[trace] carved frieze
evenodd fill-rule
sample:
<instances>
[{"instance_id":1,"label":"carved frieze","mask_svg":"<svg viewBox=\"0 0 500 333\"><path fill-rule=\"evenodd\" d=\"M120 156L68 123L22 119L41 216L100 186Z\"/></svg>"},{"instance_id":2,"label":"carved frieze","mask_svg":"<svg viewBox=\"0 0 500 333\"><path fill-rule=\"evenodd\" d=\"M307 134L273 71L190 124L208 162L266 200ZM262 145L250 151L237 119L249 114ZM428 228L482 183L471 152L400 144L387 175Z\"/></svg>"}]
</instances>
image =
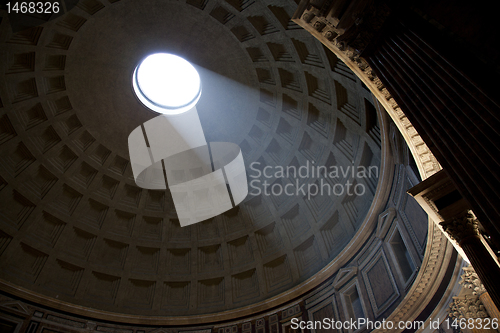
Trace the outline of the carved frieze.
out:
<instances>
[{"instance_id":1,"label":"carved frieze","mask_svg":"<svg viewBox=\"0 0 500 333\"><path fill-rule=\"evenodd\" d=\"M454 319L471 318L487 318L488 316L487 312L484 306L480 300L478 296L468 296L463 297L453 297L454 301L450 305L450 309L449 316Z\"/></svg>"},{"instance_id":2,"label":"carved frieze","mask_svg":"<svg viewBox=\"0 0 500 333\"><path fill-rule=\"evenodd\" d=\"M458 284L462 284L464 288L472 290L472 294L476 296L481 296L484 292L485 294L486 290L484 286L472 266L468 266L463 268L464 274L461 275L461 280Z\"/></svg>"}]
</instances>

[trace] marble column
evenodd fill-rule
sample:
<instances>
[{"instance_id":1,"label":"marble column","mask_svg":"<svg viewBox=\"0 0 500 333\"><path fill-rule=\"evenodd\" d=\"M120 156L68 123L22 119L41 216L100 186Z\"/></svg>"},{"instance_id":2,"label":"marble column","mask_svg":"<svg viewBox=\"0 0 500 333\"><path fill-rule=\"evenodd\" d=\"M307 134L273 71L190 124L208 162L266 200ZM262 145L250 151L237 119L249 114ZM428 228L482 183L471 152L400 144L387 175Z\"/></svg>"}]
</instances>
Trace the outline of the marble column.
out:
<instances>
[{"instance_id":1,"label":"marble column","mask_svg":"<svg viewBox=\"0 0 500 333\"><path fill-rule=\"evenodd\" d=\"M450 235L450 237L457 241L459 245L463 250L475 271L475 272L497 308L500 307L500 294L498 286L500 279L500 268L496 260L492 257L490 253L481 241L478 227L480 223L473 213L469 210L460 215L444 221L440 223L445 231Z\"/></svg>"}]
</instances>

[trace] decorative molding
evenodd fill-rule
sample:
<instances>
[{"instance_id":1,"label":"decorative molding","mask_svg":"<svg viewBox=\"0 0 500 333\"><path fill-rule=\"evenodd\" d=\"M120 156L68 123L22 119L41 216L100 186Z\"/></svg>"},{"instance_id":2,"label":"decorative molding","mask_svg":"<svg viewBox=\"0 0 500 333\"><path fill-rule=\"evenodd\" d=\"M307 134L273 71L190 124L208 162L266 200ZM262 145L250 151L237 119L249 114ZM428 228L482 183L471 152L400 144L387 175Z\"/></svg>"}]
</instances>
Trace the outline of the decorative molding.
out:
<instances>
[{"instance_id":1,"label":"decorative molding","mask_svg":"<svg viewBox=\"0 0 500 333\"><path fill-rule=\"evenodd\" d=\"M442 169L439 163L396 102L365 60L360 55L360 51L365 48L368 42L380 28L390 12L385 4L375 8L374 4L360 13L355 13L359 17L355 17L356 27L350 31L336 28L334 22L330 22L327 18L318 16L323 14L313 6L308 10L309 0L302 0L292 19L296 23L309 32L330 50L351 69L370 90L391 117L403 136L415 158L420 174L424 179ZM359 28L358 23L362 24Z\"/></svg>"},{"instance_id":2,"label":"decorative molding","mask_svg":"<svg viewBox=\"0 0 500 333\"><path fill-rule=\"evenodd\" d=\"M352 277L356 276L358 272L358 267L350 267L346 268L340 269L336 277L332 283L332 284L336 290L338 290L349 281L350 281Z\"/></svg>"},{"instance_id":3,"label":"decorative molding","mask_svg":"<svg viewBox=\"0 0 500 333\"><path fill-rule=\"evenodd\" d=\"M390 207L379 215L377 228L376 233L376 237L380 239L384 239L393 221L397 214L397 212L395 208L394 207Z\"/></svg>"}]
</instances>

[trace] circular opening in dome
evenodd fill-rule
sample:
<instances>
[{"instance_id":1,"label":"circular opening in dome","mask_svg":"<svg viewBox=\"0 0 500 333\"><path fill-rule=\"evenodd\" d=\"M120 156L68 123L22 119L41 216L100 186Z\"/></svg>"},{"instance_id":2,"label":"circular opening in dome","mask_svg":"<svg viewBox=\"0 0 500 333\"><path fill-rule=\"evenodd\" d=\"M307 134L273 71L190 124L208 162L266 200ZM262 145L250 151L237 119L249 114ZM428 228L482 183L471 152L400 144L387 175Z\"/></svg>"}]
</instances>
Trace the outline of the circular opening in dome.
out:
<instances>
[{"instance_id":1,"label":"circular opening in dome","mask_svg":"<svg viewBox=\"0 0 500 333\"><path fill-rule=\"evenodd\" d=\"M145 106L154 111L165 114L179 114L188 110L195 106L201 95L201 83L199 75L195 68L186 60L176 55L164 53L157 53L147 56L136 68L133 75L133 87L136 94L139 99Z\"/></svg>"}]
</instances>

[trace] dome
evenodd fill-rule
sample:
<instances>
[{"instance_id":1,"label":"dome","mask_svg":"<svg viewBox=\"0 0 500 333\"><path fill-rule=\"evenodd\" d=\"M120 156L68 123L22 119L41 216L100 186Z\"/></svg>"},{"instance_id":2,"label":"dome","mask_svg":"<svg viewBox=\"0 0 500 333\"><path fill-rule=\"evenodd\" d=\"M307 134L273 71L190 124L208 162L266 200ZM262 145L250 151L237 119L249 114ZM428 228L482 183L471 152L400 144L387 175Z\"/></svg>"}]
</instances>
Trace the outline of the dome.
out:
<instances>
[{"instance_id":1,"label":"dome","mask_svg":"<svg viewBox=\"0 0 500 333\"><path fill-rule=\"evenodd\" d=\"M299 26L289 20L297 4L293 1L190 0L186 2L153 0L135 1L82 1L64 15L28 30L12 33L5 20L1 26L4 45L2 68L2 125L0 169L2 207L0 213L3 239L0 278L64 311L82 313L111 313L128 318L148 318L159 323L178 319L180 323L211 321L211 315L223 313L225 320L279 306L319 286L341 269L363 261L372 250L367 239L375 239L380 214L399 208L411 218L400 218L400 227L390 229L396 240L412 239L407 271L394 269L406 281L393 284L410 286L423 257L427 232L427 216L404 192L418 181L411 157L368 90L349 68ZM214 218L181 228L169 191L143 189L134 184L126 138L132 130L159 115L135 96L135 82L149 101L166 106L143 87L140 62L151 54L172 54L188 61L199 75L203 93L195 86L188 103L199 98L196 106L207 142L232 142L242 148L250 194L240 205ZM396 292L383 311L394 308L405 292ZM384 256L383 263L400 259Z\"/></svg>"}]
</instances>

